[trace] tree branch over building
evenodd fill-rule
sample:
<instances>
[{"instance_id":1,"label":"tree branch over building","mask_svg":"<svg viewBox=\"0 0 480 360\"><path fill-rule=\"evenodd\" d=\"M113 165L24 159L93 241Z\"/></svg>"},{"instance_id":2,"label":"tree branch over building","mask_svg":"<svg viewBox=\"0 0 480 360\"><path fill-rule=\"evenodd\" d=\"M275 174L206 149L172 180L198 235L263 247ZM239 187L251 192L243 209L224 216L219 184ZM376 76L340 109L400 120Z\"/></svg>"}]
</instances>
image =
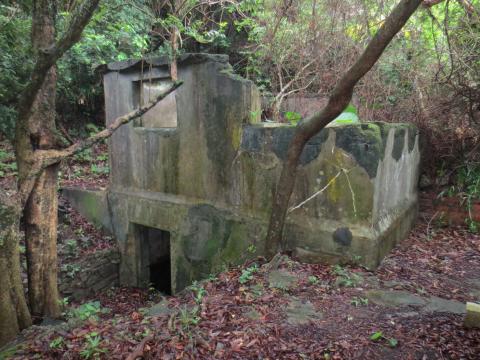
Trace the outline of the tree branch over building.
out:
<instances>
[{"instance_id":1,"label":"tree branch over building","mask_svg":"<svg viewBox=\"0 0 480 360\"><path fill-rule=\"evenodd\" d=\"M421 4L423 0L402 0L395 8L372 39L360 57L341 78L333 89L327 104L322 110L299 122L296 128L294 136L289 145L287 157L283 166L280 178L277 184L273 200L272 209L265 246L266 254L271 258L279 250L285 250L285 244L282 239L282 235L289 202L294 187L299 159L307 142L338 116L350 103L355 85L375 64L394 37L403 27L408 20Z\"/></svg>"}]
</instances>

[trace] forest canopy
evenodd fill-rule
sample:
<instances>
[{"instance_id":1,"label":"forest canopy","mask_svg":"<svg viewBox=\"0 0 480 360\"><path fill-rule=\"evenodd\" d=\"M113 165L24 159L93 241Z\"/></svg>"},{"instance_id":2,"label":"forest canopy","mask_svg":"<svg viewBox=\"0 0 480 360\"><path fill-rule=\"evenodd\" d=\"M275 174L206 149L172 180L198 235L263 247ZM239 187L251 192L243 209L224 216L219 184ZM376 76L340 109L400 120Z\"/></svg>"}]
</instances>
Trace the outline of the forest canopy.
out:
<instances>
[{"instance_id":1,"label":"forest canopy","mask_svg":"<svg viewBox=\"0 0 480 360\"><path fill-rule=\"evenodd\" d=\"M101 124L103 119L102 83L97 68L100 64L128 59L172 54L172 25L179 30L178 52L204 52L229 54L231 63L237 72L254 81L268 98L275 117L285 119L285 113L280 114L281 103L287 97L299 93L326 97L345 68L350 65L382 23L395 4L393 0L332 1L306 0L263 1L257 0L233 1L189 0L176 10L170 2L150 0L130 1L107 0L102 2L84 32L81 40L58 62L57 121L69 127L87 123ZM415 122L423 129L432 146L442 153L442 160L453 160L477 142L480 100L479 89L479 17L477 1L448 1L425 3L393 41L375 67L356 88L354 101L362 120L377 121ZM0 6L0 62L2 69L0 76L0 131L12 138L17 96L28 79L32 64L32 52L30 38L32 1L8 1ZM56 23L57 33L62 33L75 1L60 2Z\"/></svg>"}]
</instances>

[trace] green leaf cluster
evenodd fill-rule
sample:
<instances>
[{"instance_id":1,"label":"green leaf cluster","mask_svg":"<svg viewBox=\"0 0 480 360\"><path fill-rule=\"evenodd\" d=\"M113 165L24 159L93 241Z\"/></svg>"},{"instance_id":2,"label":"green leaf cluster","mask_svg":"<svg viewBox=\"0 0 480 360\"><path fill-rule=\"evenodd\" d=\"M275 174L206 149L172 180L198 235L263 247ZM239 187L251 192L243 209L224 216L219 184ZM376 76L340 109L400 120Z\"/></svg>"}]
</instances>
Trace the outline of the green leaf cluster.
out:
<instances>
[{"instance_id":1,"label":"green leaf cluster","mask_svg":"<svg viewBox=\"0 0 480 360\"><path fill-rule=\"evenodd\" d=\"M13 138L15 119L17 115L16 108L19 93L22 91L28 80L33 64L30 40L31 22L29 14L25 13L23 9L13 4L10 6L0 4L0 109L0 132L11 139Z\"/></svg>"}]
</instances>

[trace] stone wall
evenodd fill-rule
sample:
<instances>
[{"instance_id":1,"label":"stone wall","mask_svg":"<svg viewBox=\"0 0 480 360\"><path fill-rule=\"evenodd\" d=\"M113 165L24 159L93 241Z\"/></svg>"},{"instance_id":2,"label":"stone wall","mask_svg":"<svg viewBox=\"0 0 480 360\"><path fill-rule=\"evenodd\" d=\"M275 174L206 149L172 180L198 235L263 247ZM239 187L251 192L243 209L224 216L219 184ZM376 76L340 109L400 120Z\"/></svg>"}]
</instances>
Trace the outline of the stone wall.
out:
<instances>
[{"instance_id":1,"label":"stone wall","mask_svg":"<svg viewBox=\"0 0 480 360\"><path fill-rule=\"evenodd\" d=\"M110 288L119 284L119 269L120 257L117 249L108 249L106 250L101 250L86 256L77 262L69 264L70 266L69 271L65 270L60 271L59 290L63 297L68 297L74 300L81 300L98 292Z\"/></svg>"}]
</instances>

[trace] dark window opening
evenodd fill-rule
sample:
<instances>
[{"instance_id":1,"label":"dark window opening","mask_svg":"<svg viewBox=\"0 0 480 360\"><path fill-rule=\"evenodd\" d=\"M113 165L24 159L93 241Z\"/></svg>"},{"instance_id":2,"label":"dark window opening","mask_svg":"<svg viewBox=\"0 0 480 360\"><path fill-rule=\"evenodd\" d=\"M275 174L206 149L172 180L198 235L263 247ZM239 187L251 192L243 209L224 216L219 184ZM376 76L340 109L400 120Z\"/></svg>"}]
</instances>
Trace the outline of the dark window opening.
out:
<instances>
[{"instance_id":1,"label":"dark window opening","mask_svg":"<svg viewBox=\"0 0 480 360\"><path fill-rule=\"evenodd\" d=\"M159 291L167 295L172 295L171 276L171 265L170 242L170 232L164 230L138 225L137 225L140 234L142 253L143 282L152 286Z\"/></svg>"}]
</instances>

